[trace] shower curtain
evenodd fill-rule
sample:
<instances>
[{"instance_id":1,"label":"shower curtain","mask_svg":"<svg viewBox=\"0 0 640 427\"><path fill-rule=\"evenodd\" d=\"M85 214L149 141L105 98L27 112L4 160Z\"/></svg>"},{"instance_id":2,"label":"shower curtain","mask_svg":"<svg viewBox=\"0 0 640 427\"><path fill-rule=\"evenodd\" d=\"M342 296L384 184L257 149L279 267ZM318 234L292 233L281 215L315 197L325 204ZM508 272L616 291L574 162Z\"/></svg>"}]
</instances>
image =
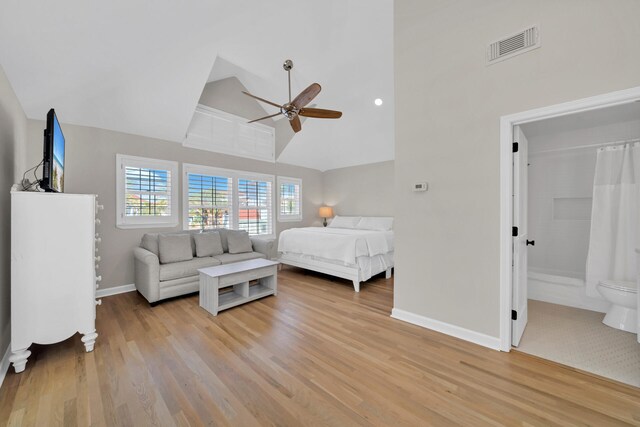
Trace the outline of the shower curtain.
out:
<instances>
[{"instance_id":1,"label":"shower curtain","mask_svg":"<svg viewBox=\"0 0 640 427\"><path fill-rule=\"evenodd\" d=\"M637 281L636 248L640 247L640 169L640 142L626 144L598 149L594 182L590 240L587 259L586 274L587 295L598 298L600 295L596 287L600 280L616 280L633 282Z\"/></svg>"}]
</instances>

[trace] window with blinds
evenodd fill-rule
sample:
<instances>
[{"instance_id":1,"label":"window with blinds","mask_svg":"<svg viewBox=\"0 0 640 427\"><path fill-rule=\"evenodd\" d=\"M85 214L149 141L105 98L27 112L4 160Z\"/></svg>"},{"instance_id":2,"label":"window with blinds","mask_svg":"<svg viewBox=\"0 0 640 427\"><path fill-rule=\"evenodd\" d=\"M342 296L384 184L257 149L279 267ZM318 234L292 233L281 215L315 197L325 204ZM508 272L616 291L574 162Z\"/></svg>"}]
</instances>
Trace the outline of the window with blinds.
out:
<instances>
[{"instance_id":1,"label":"window with blinds","mask_svg":"<svg viewBox=\"0 0 640 427\"><path fill-rule=\"evenodd\" d=\"M188 230L224 228L244 230L251 235L274 235L274 214L273 189L275 185L274 176L191 164L183 164L183 227Z\"/></svg>"},{"instance_id":2,"label":"window with blinds","mask_svg":"<svg viewBox=\"0 0 640 427\"><path fill-rule=\"evenodd\" d=\"M125 216L171 216L171 208L170 204L171 192L171 171L136 167L125 167Z\"/></svg>"},{"instance_id":3,"label":"window with blinds","mask_svg":"<svg viewBox=\"0 0 640 427\"><path fill-rule=\"evenodd\" d=\"M301 201L302 181L296 178L278 177L278 186L279 194L278 205L278 217L279 221L302 221L302 205Z\"/></svg>"},{"instance_id":4,"label":"window with blinds","mask_svg":"<svg viewBox=\"0 0 640 427\"><path fill-rule=\"evenodd\" d=\"M173 181L177 175L177 163L175 162L121 155L117 155L117 226L123 228L130 228L150 226L159 227L177 225L178 210L177 205L177 198L173 196Z\"/></svg>"},{"instance_id":5,"label":"window with blinds","mask_svg":"<svg viewBox=\"0 0 640 427\"><path fill-rule=\"evenodd\" d=\"M242 178L238 180L238 229L247 231L250 235L273 234L272 225L272 181L267 181Z\"/></svg>"},{"instance_id":6,"label":"window with blinds","mask_svg":"<svg viewBox=\"0 0 640 427\"><path fill-rule=\"evenodd\" d=\"M233 181L230 177L222 176L217 176L194 173L187 173L188 187L188 220L187 229L194 229L232 228L232 222Z\"/></svg>"}]
</instances>

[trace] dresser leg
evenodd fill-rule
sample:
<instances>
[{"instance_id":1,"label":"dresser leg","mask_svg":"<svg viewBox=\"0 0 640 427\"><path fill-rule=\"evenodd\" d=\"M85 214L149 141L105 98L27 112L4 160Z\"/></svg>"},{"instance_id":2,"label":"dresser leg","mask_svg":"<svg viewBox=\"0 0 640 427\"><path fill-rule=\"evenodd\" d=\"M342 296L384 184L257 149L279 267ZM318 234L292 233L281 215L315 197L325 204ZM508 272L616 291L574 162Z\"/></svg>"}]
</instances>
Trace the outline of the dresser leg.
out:
<instances>
[{"instance_id":1,"label":"dresser leg","mask_svg":"<svg viewBox=\"0 0 640 427\"><path fill-rule=\"evenodd\" d=\"M98 337L98 335L95 331L90 333L83 335L82 339L81 339L85 346L86 352L90 352L93 351L96 338Z\"/></svg>"},{"instance_id":2,"label":"dresser leg","mask_svg":"<svg viewBox=\"0 0 640 427\"><path fill-rule=\"evenodd\" d=\"M353 280L353 284L355 292L360 292L360 282L357 280Z\"/></svg>"},{"instance_id":3,"label":"dresser leg","mask_svg":"<svg viewBox=\"0 0 640 427\"><path fill-rule=\"evenodd\" d=\"M13 364L15 372L19 373L25 370L25 365L26 367L27 360L31 353L27 348L13 352L9 358L9 361Z\"/></svg>"}]
</instances>

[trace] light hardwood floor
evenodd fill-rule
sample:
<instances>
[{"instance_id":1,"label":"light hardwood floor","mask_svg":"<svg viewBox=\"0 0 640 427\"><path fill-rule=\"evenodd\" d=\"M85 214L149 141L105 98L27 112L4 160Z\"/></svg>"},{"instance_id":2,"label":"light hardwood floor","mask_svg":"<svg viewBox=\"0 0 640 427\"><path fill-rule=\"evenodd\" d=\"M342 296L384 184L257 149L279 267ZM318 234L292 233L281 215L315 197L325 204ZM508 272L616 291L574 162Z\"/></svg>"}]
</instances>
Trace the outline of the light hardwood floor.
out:
<instances>
[{"instance_id":1,"label":"light hardwood floor","mask_svg":"<svg viewBox=\"0 0 640 427\"><path fill-rule=\"evenodd\" d=\"M241 426L264 425L381 425L390 426L459 425L640 425L640 390L516 352L507 354L493 351L390 318L393 281L379 278L363 285L361 294L354 293L350 282L292 269L279 272L279 294L211 316L199 307L197 295L176 299L151 308L136 292L105 298L98 310L98 338L94 352L86 354L78 336L55 346L36 346L23 374L8 373L0 392L0 423L12 425L97 425L224 425Z\"/></svg>"}]
</instances>

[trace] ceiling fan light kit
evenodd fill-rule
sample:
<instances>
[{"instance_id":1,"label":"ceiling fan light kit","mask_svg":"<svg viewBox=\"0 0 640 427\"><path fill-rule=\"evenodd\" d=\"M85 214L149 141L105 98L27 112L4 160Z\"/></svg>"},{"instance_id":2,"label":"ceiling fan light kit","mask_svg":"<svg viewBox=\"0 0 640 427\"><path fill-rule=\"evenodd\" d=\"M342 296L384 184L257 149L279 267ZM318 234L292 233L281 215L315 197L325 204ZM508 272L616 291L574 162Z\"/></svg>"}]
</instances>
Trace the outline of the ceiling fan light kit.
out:
<instances>
[{"instance_id":1,"label":"ceiling fan light kit","mask_svg":"<svg viewBox=\"0 0 640 427\"><path fill-rule=\"evenodd\" d=\"M321 90L321 86L317 83L313 83L292 100L291 97L291 85L290 72L293 67L293 63L289 58L283 62L283 69L287 72L288 78L289 100L287 103L281 105L267 100L243 91L243 93L257 100L273 106L281 110L274 114L249 121L249 123L259 121L277 116L281 114L288 119L292 128L296 133L300 131L302 127L299 116L326 119L337 119L342 116L342 112L338 111L314 108L303 108L307 105L318 95Z\"/></svg>"}]
</instances>

